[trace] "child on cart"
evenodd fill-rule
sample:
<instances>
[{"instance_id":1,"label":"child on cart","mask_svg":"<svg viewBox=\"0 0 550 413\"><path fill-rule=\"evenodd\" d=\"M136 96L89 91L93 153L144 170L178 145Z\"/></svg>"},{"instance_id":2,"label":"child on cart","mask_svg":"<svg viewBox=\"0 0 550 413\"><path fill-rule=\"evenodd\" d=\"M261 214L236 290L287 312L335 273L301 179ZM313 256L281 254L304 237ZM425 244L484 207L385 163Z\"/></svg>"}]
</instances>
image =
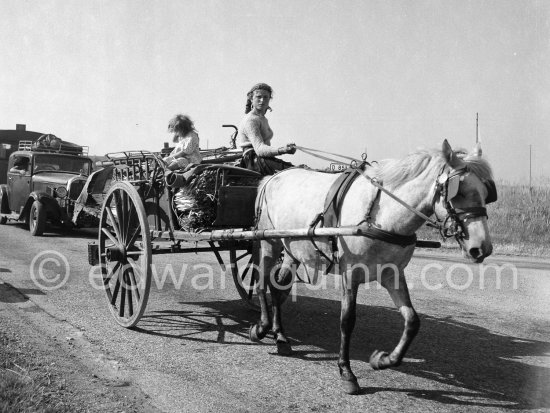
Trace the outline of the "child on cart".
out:
<instances>
[{"instance_id":1,"label":"child on cart","mask_svg":"<svg viewBox=\"0 0 550 413\"><path fill-rule=\"evenodd\" d=\"M173 141L176 145L172 152L164 160L167 165L168 169L172 171L186 168L189 164L200 164L202 159L200 154L199 145L199 137L192 120L186 115L182 114L178 114L169 121L168 127L168 131L173 134Z\"/></svg>"}]
</instances>

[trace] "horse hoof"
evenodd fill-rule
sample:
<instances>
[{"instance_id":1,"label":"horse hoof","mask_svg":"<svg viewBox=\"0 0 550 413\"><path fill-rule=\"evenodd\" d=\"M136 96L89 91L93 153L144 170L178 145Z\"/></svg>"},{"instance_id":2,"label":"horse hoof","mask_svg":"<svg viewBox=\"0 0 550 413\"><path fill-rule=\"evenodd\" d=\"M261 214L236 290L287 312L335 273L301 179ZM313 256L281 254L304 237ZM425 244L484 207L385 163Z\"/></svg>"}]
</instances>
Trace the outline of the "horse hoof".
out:
<instances>
[{"instance_id":1,"label":"horse hoof","mask_svg":"<svg viewBox=\"0 0 550 413\"><path fill-rule=\"evenodd\" d=\"M375 350L370 357L369 362L371 366L374 370L379 370L387 368L389 366L381 364L381 361L383 357L387 357L389 354L385 352L379 350Z\"/></svg>"},{"instance_id":2,"label":"horse hoof","mask_svg":"<svg viewBox=\"0 0 550 413\"><path fill-rule=\"evenodd\" d=\"M360 390L360 386L358 384L357 380L342 380L342 387L344 392L350 395L355 395L359 394Z\"/></svg>"},{"instance_id":3,"label":"horse hoof","mask_svg":"<svg viewBox=\"0 0 550 413\"><path fill-rule=\"evenodd\" d=\"M249 331L249 337L250 341L255 342L261 342L261 339L257 331L258 327L255 323L254 325L251 325Z\"/></svg>"},{"instance_id":4,"label":"horse hoof","mask_svg":"<svg viewBox=\"0 0 550 413\"><path fill-rule=\"evenodd\" d=\"M284 341L276 341L277 351L278 354L282 356L290 356L292 353L291 343Z\"/></svg>"}]
</instances>

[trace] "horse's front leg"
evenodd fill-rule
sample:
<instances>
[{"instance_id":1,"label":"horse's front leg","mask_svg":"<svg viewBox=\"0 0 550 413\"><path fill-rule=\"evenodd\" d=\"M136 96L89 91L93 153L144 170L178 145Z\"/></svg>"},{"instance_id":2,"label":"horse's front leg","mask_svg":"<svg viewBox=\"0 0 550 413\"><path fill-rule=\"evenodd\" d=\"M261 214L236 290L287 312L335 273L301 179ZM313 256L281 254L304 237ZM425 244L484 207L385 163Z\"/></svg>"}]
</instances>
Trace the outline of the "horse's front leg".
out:
<instances>
[{"instance_id":1,"label":"horse's front leg","mask_svg":"<svg viewBox=\"0 0 550 413\"><path fill-rule=\"evenodd\" d=\"M358 394L360 390L357 379L351 369L350 363L349 352L351 337L356 321L356 301L359 283L353 280L352 274L342 274L342 292L341 307L340 330L341 335L338 365L342 382L343 390L349 394Z\"/></svg>"},{"instance_id":2,"label":"horse's front leg","mask_svg":"<svg viewBox=\"0 0 550 413\"><path fill-rule=\"evenodd\" d=\"M280 256L280 249L274 248L273 244L267 241L261 241L260 255L260 259L258 271L258 275L257 292L261 311L260 320L255 324L250 327L249 334L250 341L257 342L263 339L271 329L272 325L267 302L266 291L270 273L275 264L275 257Z\"/></svg>"},{"instance_id":3,"label":"horse's front leg","mask_svg":"<svg viewBox=\"0 0 550 413\"><path fill-rule=\"evenodd\" d=\"M273 322L273 331L275 338L278 354L285 356L291 355L292 351L291 344L284 331L282 320L282 312L281 307L288 296L293 283L298 263L295 262L287 253L279 270L270 274L270 286L272 298Z\"/></svg>"},{"instance_id":4,"label":"horse's front leg","mask_svg":"<svg viewBox=\"0 0 550 413\"><path fill-rule=\"evenodd\" d=\"M376 370L399 366L420 327L420 320L412 305L407 284L403 272L401 272L393 277L388 276L382 278L381 283L387 290L404 319L404 331L398 344L390 354L377 350L374 351L370 358L371 367Z\"/></svg>"}]
</instances>

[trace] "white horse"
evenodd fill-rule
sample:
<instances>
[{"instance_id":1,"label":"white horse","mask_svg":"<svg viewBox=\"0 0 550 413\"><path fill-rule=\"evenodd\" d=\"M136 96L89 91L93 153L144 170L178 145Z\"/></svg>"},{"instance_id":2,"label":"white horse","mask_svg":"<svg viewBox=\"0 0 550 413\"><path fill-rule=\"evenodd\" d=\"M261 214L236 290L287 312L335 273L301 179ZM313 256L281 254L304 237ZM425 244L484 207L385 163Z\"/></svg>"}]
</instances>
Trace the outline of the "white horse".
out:
<instances>
[{"instance_id":1,"label":"white horse","mask_svg":"<svg viewBox=\"0 0 550 413\"><path fill-rule=\"evenodd\" d=\"M405 321L404 331L398 344L390 354L376 350L370 358L370 364L375 369L382 369L399 365L419 329L420 321L411 303L404 272L415 250L414 235L428 216L447 217L443 233L456 238L465 256L478 264L493 252L487 224L486 203L497 199L490 166L481 156L481 149L478 145L472 153L454 152L445 139L441 151L419 151L399 160L386 160L373 167L367 167L351 185L341 203L339 214L339 226L350 226L369 223L382 237L338 236L335 242L325 238L312 240L297 239L273 239L261 241L259 293L261 313L260 321L250 329L250 338L254 341L261 340L272 328L280 355L291 354L291 347L282 327L280 306L286 297L297 266L302 264L310 268L318 266L320 257L329 257L337 253L337 272L342 276L341 323L341 342L338 363L344 391L350 394L358 393L360 388L350 366L349 353L350 341L356 318L356 296L360 284L376 280L386 288ZM327 192L339 175L303 169L289 169L263 181L257 199L258 229L287 229L308 227L318 213L323 211ZM266 284L271 287L273 318L270 317L265 293ZM369 180L373 176L383 187L382 191ZM278 259L284 251L283 265L278 265Z\"/></svg>"}]
</instances>

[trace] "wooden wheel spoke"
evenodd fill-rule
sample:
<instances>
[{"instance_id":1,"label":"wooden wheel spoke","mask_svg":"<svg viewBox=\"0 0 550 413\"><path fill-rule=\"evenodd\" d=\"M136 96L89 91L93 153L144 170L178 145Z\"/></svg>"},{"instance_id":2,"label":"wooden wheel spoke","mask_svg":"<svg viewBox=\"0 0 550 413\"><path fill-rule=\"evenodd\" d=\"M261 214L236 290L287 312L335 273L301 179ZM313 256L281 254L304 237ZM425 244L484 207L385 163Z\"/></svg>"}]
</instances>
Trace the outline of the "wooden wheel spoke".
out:
<instances>
[{"instance_id":1,"label":"wooden wheel spoke","mask_svg":"<svg viewBox=\"0 0 550 413\"><path fill-rule=\"evenodd\" d=\"M121 242L125 243L125 237L127 224L126 220L127 216L127 197L125 192L121 191L120 197L121 201L120 203L121 213L120 219L121 229Z\"/></svg>"},{"instance_id":2,"label":"wooden wheel spoke","mask_svg":"<svg viewBox=\"0 0 550 413\"><path fill-rule=\"evenodd\" d=\"M137 301L138 302L141 300L140 293L139 287L137 284L136 278L134 273L133 268L129 271L130 279L131 277L132 288L135 293Z\"/></svg>"},{"instance_id":3,"label":"wooden wheel spoke","mask_svg":"<svg viewBox=\"0 0 550 413\"><path fill-rule=\"evenodd\" d=\"M112 224L112 226L115 232L116 237L120 240L121 239L121 235L120 231L119 224L115 218L111 209L107 204L106 211L108 216ZM107 229L103 228L101 229L104 231ZM116 241L112 241L115 242L116 244ZM112 237L111 240L113 240Z\"/></svg>"},{"instance_id":4,"label":"wooden wheel spoke","mask_svg":"<svg viewBox=\"0 0 550 413\"><path fill-rule=\"evenodd\" d=\"M137 213L136 210L131 203L128 203L127 214L127 216L125 222L126 227L125 228L124 234L124 238L126 245L131 244L127 241L130 239L130 232L132 231L139 230L139 221L137 226L135 226L135 221L137 217Z\"/></svg>"},{"instance_id":5,"label":"wooden wheel spoke","mask_svg":"<svg viewBox=\"0 0 550 413\"><path fill-rule=\"evenodd\" d=\"M256 266L258 262L258 244L253 243L249 245L246 251L238 256L236 255L237 249L230 249L229 254L233 278L237 291L242 299L253 308L257 309L259 308L255 294L255 286L257 282L257 276L255 272L257 270ZM240 266L238 265L239 261L247 264Z\"/></svg>"},{"instance_id":6,"label":"wooden wheel spoke","mask_svg":"<svg viewBox=\"0 0 550 413\"><path fill-rule=\"evenodd\" d=\"M139 226L137 226L134 232L126 244L126 249L130 248L130 246L134 245L137 239L141 232Z\"/></svg>"},{"instance_id":7,"label":"wooden wheel spoke","mask_svg":"<svg viewBox=\"0 0 550 413\"><path fill-rule=\"evenodd\" d=\"M107 286L111 280L113 275L116 273L121 265L121 263L120 262L116 262L116 263L111 271L108 272L104 278L103 276L103 282L105 286Z\"/></svg>"},{"instance_id":8,"label":"wooden wheel spoke","mask_svg":"<svg viewBox=\"0 0 550 413\"><path fill-rule=\"evenodd\" d=\"M248 265L243 271L242 275L241 276L241 283L245 279L248 273L250 267Z\"/></svg>"},{"instance_id":9,"label":"wooden wheel spoke","mask_svg":"<svg viewBox=\"0 0 550 413\"><path fill-rule=\"evenodd\" d=\"M122 278L120 299L119 314L120 317L124 317L124 313L126 300L127 290L126 281L127 269L123 269L123 274Z\"/></svg>"},{"instance_id":10,"label":"wooden wheel spoke","mask_svg":"<svg viewBox=\"0 0 550 413\"><path fill-rule=\"evenodd\" d=\"M103 233L108 237L111 242L113 242L113 245L117 245L117 240L111 233L107 228L102 228L102 233ZM120 240L120 236L119 238L117 233L117 236Z\"/></svg>"},{"instance_id":11,"label":"wooden wheel spoke","mask_svg":"<svg viewBox=\"0 0 550 413\"><path fill-rule=\"evenodd\" d=\"M146 252L140 249L136 249L138 250L127 251L127 256L132 257L133 260L137 260L138 259L133 257L137 256L143 256L145 253Z\"/></svg>"},{"instance_id":12,"label":"wooden wheel spoke","mask_svg":"<svg viewBox=\"0 0 550 413\"><path fill-rule=\"evenodd\" d=\"M246 252L241 255L237 257L236 258L237 263L239 261L243 258L250 254L248 251Z\"/></svg>"},{"instance_id":13,"label":"wooden wheel spoke","mask_svg":"<svg viewBox=\"0 0 550 413\"><path fill-rule=\"evenodd\" d=\"M134 280L136 280L136 286L138 289L141 288L141 284L143 277L143 272L141 268L136 263L132 261L128 261L131 267L132 273L134 277ZM137 281L136 275L140 278Z\"/></svg>"},{"instance_id":14,"label":"wooden wheel spoke","mask_svg":"<svg viewBox=\"0 0 550 413\"><path fill-rule=\"evenodd\" d=\"M124 221L123 202L122 197L119 191L115 191L113 194L113 199L115 202L115 207L119 225L119 233L118 233L120 242L123 242L122 233L123 227L124 229L124 224L123 219Z\"/></svg>"},{"instance_id":15,"label":"wooden wheel spoke","mask_svg":"<svg viewBox=\"0 0 550 413\"><path fill-rule=\"evenodd\" d=\"M117 300L120 287L120 277L117 277L114 290L111 295L111 305L114 306L115 306Z\"/></svg>"},{"instance_id":16,"label":"wooden wheel spoke","mask_svg":"<svg viewBox=\"0 0 550 413\"><path fill-rule=\"evenodd\" d=\"M132 280L130 276L130 273L131 269L128 269L126 278L127 284L126 289L127 293L128 309L129 317L130 317L134 314L133 307L132 296L134 289L134 285L132 284Z\"/></svg>"}]
</instances>

